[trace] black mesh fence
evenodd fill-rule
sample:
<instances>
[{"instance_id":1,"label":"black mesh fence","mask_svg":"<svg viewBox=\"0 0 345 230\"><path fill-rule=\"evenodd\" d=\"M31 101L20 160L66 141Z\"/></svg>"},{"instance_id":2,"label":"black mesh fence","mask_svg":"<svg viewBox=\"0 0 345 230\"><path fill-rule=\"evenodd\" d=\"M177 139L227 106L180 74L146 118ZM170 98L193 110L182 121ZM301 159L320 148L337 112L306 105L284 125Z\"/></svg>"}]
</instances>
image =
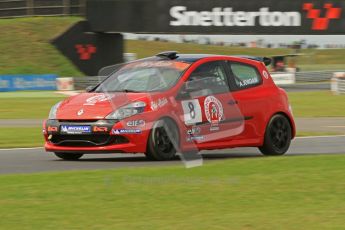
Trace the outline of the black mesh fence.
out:
<instances>
[{"instance_id":1,"label":"black mesh fence","mask_svg":"<svg viewBox=\"0 0 345 230\"><path fill-rule=\"evenodd\" d=\"M0 18L24 17L27 16L55 16L62 15L60 16L67 15L85 15L85 10L86 0L25 0L0 0Z\"/></svg>"}]
</instances>

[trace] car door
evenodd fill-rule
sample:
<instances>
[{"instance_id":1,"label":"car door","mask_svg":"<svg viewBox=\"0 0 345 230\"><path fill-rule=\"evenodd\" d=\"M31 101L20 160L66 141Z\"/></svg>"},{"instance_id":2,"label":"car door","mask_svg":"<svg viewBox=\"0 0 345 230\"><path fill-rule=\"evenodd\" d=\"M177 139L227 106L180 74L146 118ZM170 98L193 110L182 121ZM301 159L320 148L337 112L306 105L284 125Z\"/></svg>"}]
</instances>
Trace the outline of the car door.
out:
<instances>
[{"instance_id":1,"label":"car door","mask_svg":"<svg viewBox=\"0 0 345 230\"><path fill-rule=\"evenodd\" d=\"M229 81L232 86L233 93L232 94L245 119L245 128L244 132L240 135L235 138L238 139L244 139L248 140L248 145L251 142L249 141L256 142L257 138L264 133L265 125L265 111L269 111L269 102L268 104L269 96L269 89L265 89L263 85L263 79L258 68L258 66L253 65L245 63L234 62L228 61L227 65L229 72Z\"/></svg>"},{"instance_id":2,"label":"car door","mask_svg":"<svg viewBox=\"0 0 345 230\"><path fill-rule=\"evenodd\" d=\"M184 95L188 94L188 96L184 96L180 101L183 122L186 127L187 132L185 138L187 142L197 143L199 147L211 147L220 146L222 142L227 142L235 135L237 135L243 131L244 125L243 117L233 98L229 88L228 79L225 68L226 68L226 61L210 61L199 66L192 72L182 88L180 94Z\"/></svg>"}]
</instances>

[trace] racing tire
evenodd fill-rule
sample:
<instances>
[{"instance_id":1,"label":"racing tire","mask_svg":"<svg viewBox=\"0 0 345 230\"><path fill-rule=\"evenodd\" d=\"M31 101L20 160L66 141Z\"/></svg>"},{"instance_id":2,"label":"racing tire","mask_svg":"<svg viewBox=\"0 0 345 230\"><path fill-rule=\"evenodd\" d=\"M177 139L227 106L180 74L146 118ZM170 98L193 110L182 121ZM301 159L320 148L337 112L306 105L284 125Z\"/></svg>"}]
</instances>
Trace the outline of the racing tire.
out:
<instances>
[{"instance_id":1,"label":"racing tire","mask_svg":"<svg viewBox=\"0 0 345 230\"><path fill-rule=\"evenodd\" d=\"M79 159L83 156L83 154L71 153L54 153L58 158L68 161L75 161Z\"/></svg>"},{"instance_id":2,"label":"racing tire","mask_svg":"<svg viewBox=\"0 0 345 230\"><path fill-rule=\"evenodd\" d=\"M163 119L165 120L160 120L155 123L150 133L147 146L147 150L145 154L149 160L162 161L166 161L171 160L175 158L177 153L176 146L179 146L179 134L178 129L176 125L172 120L168 119Z\"/></svg>"},{"instance_id":3,"label":"racing tire","mask_svg":"<svg viewBox=\"0 0 345 230\"><path fill-rule=\"evenodd\" d=\"M272 117L266 128L263 146L259 147L260 152L264 155L269 156L277 156L284 155L288 150L290 146L292 137L292 132L291 125L289 121L284 115L278 114Z\"/></svg>"}]
</instances>

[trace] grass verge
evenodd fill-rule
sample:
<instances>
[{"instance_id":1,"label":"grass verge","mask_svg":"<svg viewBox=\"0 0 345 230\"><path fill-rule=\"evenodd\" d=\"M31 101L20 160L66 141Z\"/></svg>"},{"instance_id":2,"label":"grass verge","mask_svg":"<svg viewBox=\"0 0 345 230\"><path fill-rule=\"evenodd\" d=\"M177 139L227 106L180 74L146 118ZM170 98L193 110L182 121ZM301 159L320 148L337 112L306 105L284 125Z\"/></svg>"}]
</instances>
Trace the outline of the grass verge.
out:
<instances>
[{"instance_id":1,"label":"grass verge","mask_svg":"<svg viewBox=\"0 0 345 230\"><path fill-rule=\"evenodd\" d=\"M83 74L78 71L71 62L64 57L54 46L50 44L50 40L64 32L69 26L82 19L78 17L34 17L32 18L8 19L0 19L0 26L1 33L0 40L0 50L2 51L2 55L0 55L0 74L43 74L52 73L64 76L82 76Z\"/></svg>"},{"instance_id":2,"label":"grass verge","mask_svg":"<svg viewBox=\"0 0 345 230\"><path fill-rule=\"evenodd\" d=\"M294 92L288 94L290 103L292 104L293 112L295 117L345 117L345 95L341 95L335 96L331 92L327 91L316 91L314 92Z\"/></svg>"},{"instance_id":3,"label":"grass verge","mask_svg":"<svg viewBox=\"0 0 345 230\"><path fill-rule=\"evenodd\" d=\"M202 167L186 169L181 166L92 171L0 176L2 187L0 191L0 214L2 218L0 225L0 229L83 229L87 228L98 229L302 229L343 229L345 210L344 187L345 155L333 155L331 156L298 156L271 158L264 157L243 159L234 159L208 164Z\"/></svg>"},{"instance_id":4,"label":"grass verge","mask_svg":"<svg viewBox=\"0 0 345 230\"><path fill-rule=\"evenodd\" d=\"M16 92L14 93L0 93L0 119L42 119L47 117L52 106L66 97L62 95L55 94L52 92Z\"/></svg>"},{"instance_id":5,"label":"grass verge","mask_svg":"<svg viewBox=\"0 0 345 230\"><path fill-rule=\"evenodd\" d=\"M44 141L41 127L33 128L34 127L28 128L25 127L21 128L7 128L9 127L4 128L0 127L0 148L11 148L32 147L39 147L43 146Z\"/></svg>"}]
</instances>

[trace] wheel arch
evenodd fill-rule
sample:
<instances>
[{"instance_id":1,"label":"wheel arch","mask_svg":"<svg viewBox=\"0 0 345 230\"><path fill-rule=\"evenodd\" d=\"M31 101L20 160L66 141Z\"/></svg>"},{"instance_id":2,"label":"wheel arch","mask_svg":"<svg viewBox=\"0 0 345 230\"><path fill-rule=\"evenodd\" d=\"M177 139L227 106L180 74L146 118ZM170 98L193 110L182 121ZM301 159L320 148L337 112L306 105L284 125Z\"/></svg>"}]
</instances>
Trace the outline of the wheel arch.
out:
<instances>
[{"instance_id":1,"label":"wheel arch","mask_svg":"<svg viewBox=\"0 0 345 230\"><path fill-rule=\"evenodd\" d=\"M267 123L266 128L268 124L272 118L273 117L276 115L281 115L285 117L289 122L291 129L292 139L295 138L296 134L296 128L295 123L292 117L289 116L286 112L280 111L272 115Z\"/></svg>"},{"instance_id":2,"label":"wheel arch","mask_svg":"<svg viewBox=\"0 0 345 230\"><path fill-rule=\"evenodd\" d=\"M181 134L179 126L177 121L176 120L177 118L172 117L174 116L165 115L163 116L158 118L153 122L155 123L161 120L170 120L176 127L179 135L178 138L178 147L181 148ZM153 124L150 130L150 134L149 134L150 136L153 130L154 125ZM147 140L146 147L147 149L149 138Z\"/></svg>"}]
</instances>

